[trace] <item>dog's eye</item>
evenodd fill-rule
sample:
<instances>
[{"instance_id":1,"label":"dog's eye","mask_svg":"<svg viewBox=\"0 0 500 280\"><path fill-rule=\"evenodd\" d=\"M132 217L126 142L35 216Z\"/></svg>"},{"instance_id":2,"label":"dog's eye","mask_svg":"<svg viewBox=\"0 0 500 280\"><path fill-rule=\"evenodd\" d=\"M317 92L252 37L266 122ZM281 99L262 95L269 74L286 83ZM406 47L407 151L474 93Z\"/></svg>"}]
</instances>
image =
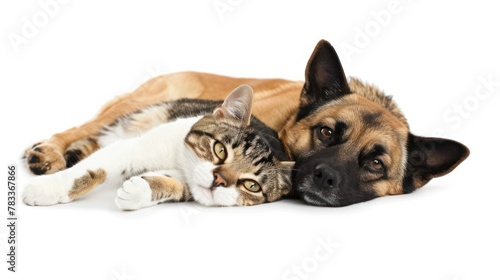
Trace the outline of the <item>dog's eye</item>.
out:
<instances>
[{"instance_id":1,"label":"dog's eye","mask_svg":"<svg viewBox=\"0 0 500 280\"><path fill-rule=\"evenodd\" d=\"M369 161L368 161L366 165L370 171L379 173L384 171L384 166L383 162L379 159L373 159Z\"/></svg>"},{"instance_id":2,"label":"dog's eye","mask_svg":"<svg viewBox=\"0 0 500 280\"><path fill-rule=\"evenodd\" d=\"M218 141L216 141L213 148L214 153L219 160L223 161L227 158L227 154L226 149L224 145Z\"/></svg>"},{"instance_id":3,"label":"dog's eye","mask_svg":"<svg viewBox=\"0 0 500 280\"><path fill-rule=\"evenodd\" d=\"M320 135L324 138L328 140L332 140L333 138L333 130L327 127L321 127L320 130Z\"/></svg>"}]
</instances>

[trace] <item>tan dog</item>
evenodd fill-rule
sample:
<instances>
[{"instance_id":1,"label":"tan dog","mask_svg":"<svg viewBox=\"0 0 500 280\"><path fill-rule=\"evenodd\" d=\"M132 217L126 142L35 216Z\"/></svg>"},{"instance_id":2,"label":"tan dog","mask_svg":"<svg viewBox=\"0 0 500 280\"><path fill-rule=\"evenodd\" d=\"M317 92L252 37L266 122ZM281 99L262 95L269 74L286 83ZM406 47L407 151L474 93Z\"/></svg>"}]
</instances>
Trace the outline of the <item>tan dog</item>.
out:
<instances>
[{"instance_id":1,"label":"tan dog","mask_svg":"<svg viewBox=\"0 0 500 280\"><path fill-rule=\"evenodd\" d=\"M144 108L152 104L184 98L193 98L217 100L223 100L227 93L242 84L247 84L253 87L255 95L254 100L254 115L266 124L277 131L284 126L287 120L297 111L300 92L304 82L296 82L278 79L243 79L226 77L210 74L191 72L185 72L156 77L150 80L131 93L119 97L105 105L96 117L83 125L55 134L50 138L34 145L26 151L26 159L30 170L37 175L53 173L71 166L75 161L72 157L83 158L100 147L92 139L104 126L112 123L120 117Z\"/></svg>"},{"instance_id":2,"label":"tan dog","mask_svg":"<svg viewBox=\"0 0 500 280\"><path fill-rule=\"evenodd\" d=\"M98 145L93 139L105 125L111 124L118 118L156 103L182 98L192 98L222 100L225 94L241 84L251 85L254 90L254 115L279 133L290 156L297 161L293 179L295 192L307 202L316 205L341 206L368 200L377 197L411 192L427 183L430 179L449 173L468 156L469 150L463 145L452 140L418 137L411 134L405 118L392 100L377 89L352 78L348 83L336 52L327 41L320 41L313 53L307 66L305 83L278 79L242 79L192 72L171 74L152 79L131 93L120 97L106 105L95 119L85 124L54 135L49 139L35 145L26 151L26 160L31 171L36 174L50 174L69 167L97 149Z\"/></svg>"}]
</instances>

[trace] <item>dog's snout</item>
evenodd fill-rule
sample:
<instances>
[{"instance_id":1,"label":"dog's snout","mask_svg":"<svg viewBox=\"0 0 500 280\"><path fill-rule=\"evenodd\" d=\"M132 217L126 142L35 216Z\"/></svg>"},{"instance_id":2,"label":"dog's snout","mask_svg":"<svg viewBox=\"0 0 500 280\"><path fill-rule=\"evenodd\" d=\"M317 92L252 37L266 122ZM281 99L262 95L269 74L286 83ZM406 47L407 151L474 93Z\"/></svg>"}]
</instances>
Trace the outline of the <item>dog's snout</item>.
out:
<instances>
[{"instance_id":1,"label":"dog's snout","mask_svg":"<svg viewBox=\"0 0 500 280\"><path fill-rule=\"evenodd\" d=\"M320 188L330 189L331 188L336 188L339 186L340 182L340 175L336 170L325 164L322 163L317 165L314 171L314 181L316 186Z\"/></svg>"}]
</instances>

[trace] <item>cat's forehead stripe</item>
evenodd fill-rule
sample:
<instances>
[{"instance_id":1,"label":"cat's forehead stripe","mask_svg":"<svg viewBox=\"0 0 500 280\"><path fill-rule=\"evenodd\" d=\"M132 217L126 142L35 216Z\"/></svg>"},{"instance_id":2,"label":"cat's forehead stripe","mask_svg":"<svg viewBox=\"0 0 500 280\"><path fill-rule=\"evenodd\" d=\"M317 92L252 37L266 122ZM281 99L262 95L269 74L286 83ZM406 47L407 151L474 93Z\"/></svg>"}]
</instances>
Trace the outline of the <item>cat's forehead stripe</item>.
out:
<instances>
[{"instance_id":1,"label":"cat's forehead stripe","mask_svg":"<svg viewBox=\"0 0 500 280\"><path fill-rule=\"evenodd\" d=\"M260 155L270 153L271 151L269 148L267 141L266 141L258 135L253 133L246 134L243 140L246 143L243 147L243 151L245 155L252 156L254 159Z\"/></svg>"},{"instance_id":2,"label":"cat's forehead stripe","mask_svg":"<svg viewBox=\"0 0 500 280\"><path fill-rule=\"evenodd\" d=\"M229 135L226 135L222 137L222 141L225 143L231 143L232 139L233 138Z\"/></svg>"},{"instance_id":3,"label":"cat's forehead stripe","mask_svg":"<svg viewBox=\"0 0 500 280\"><path fill-rule=\"evenodd\" d=\"M268 176L264 174L261 178L261 183L266 186L266 184L268 180Z\"/></svg>"},{"instance_id":4,"label":"cat's forehead stripe","mask_svg":"<svg viewBox=\"0 0 500 280\"><path fill-rule=\"evenodd\" d=\"M272 154L268 154L267 156L263 156L258 159L258 160L254 162L254 165L259 165L264 163L268 163L272 162L273 158Z\"/></svg>"},{"instance_id":5,"label":"cat's forehead stripe","mask_svg":"<svg viewBox=\"0 0 500 280\"><path fill-rule=\"evenodd\" d=\"M260 175L262 172L264 168L263 166L261 167L256 171L253 173L257 176Z\"/></svg>"},{"instance_id":6,"label":"cat's forehead stripe","mask_svg":"<svg viewBox=\"0 0 500 280\"><path fill-rule=\"evenodd\" d=\"M214 138L213 134L203 131L197 130L192 130L191 133L194 134L198 135L199 136L207 136L211 138Z\"/></svg>"},{"instance_id":7,"label":"cat's forehead stripe","mask_svg":"<svg viewBox=\"0 0 500 280\"><path fill-rule=\"evenodd\" d=\"M247 154L248 149L252 146L252 142L256 136L255 134L251 133L250 133L246 135L245 139L245 143L243 149L244 154Z\"/></svg>"}]
</instances>

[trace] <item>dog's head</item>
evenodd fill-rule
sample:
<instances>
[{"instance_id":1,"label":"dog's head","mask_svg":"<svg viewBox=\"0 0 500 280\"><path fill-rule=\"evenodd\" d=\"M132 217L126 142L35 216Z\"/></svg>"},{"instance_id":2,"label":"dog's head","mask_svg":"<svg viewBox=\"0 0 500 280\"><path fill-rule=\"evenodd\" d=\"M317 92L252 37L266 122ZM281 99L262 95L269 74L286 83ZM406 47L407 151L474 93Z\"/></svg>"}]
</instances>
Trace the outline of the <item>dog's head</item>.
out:
<instances>
[{"instance_id":1,"label":"dog's head","mask_svg":"<svg viewBox=\"0 0 500 280\"><path fill-rule=\"evenodd\" d=\"M348 82L336 52L328 42L320 40L309 61L306 71L306 80L301 94L299 109L295 119L290 121L282 132L281 136L289 152L296 161L294 176L294 189L300 197L310 204L328 206L343 206L365 201L382 196L409 193L426 184L430 179L448 174L470 154L468 148L458 142L446 139L421 137L411 134L406 120L394 102L373 86L368 86L354 79Z\"/></svg>"}]
</instances>

